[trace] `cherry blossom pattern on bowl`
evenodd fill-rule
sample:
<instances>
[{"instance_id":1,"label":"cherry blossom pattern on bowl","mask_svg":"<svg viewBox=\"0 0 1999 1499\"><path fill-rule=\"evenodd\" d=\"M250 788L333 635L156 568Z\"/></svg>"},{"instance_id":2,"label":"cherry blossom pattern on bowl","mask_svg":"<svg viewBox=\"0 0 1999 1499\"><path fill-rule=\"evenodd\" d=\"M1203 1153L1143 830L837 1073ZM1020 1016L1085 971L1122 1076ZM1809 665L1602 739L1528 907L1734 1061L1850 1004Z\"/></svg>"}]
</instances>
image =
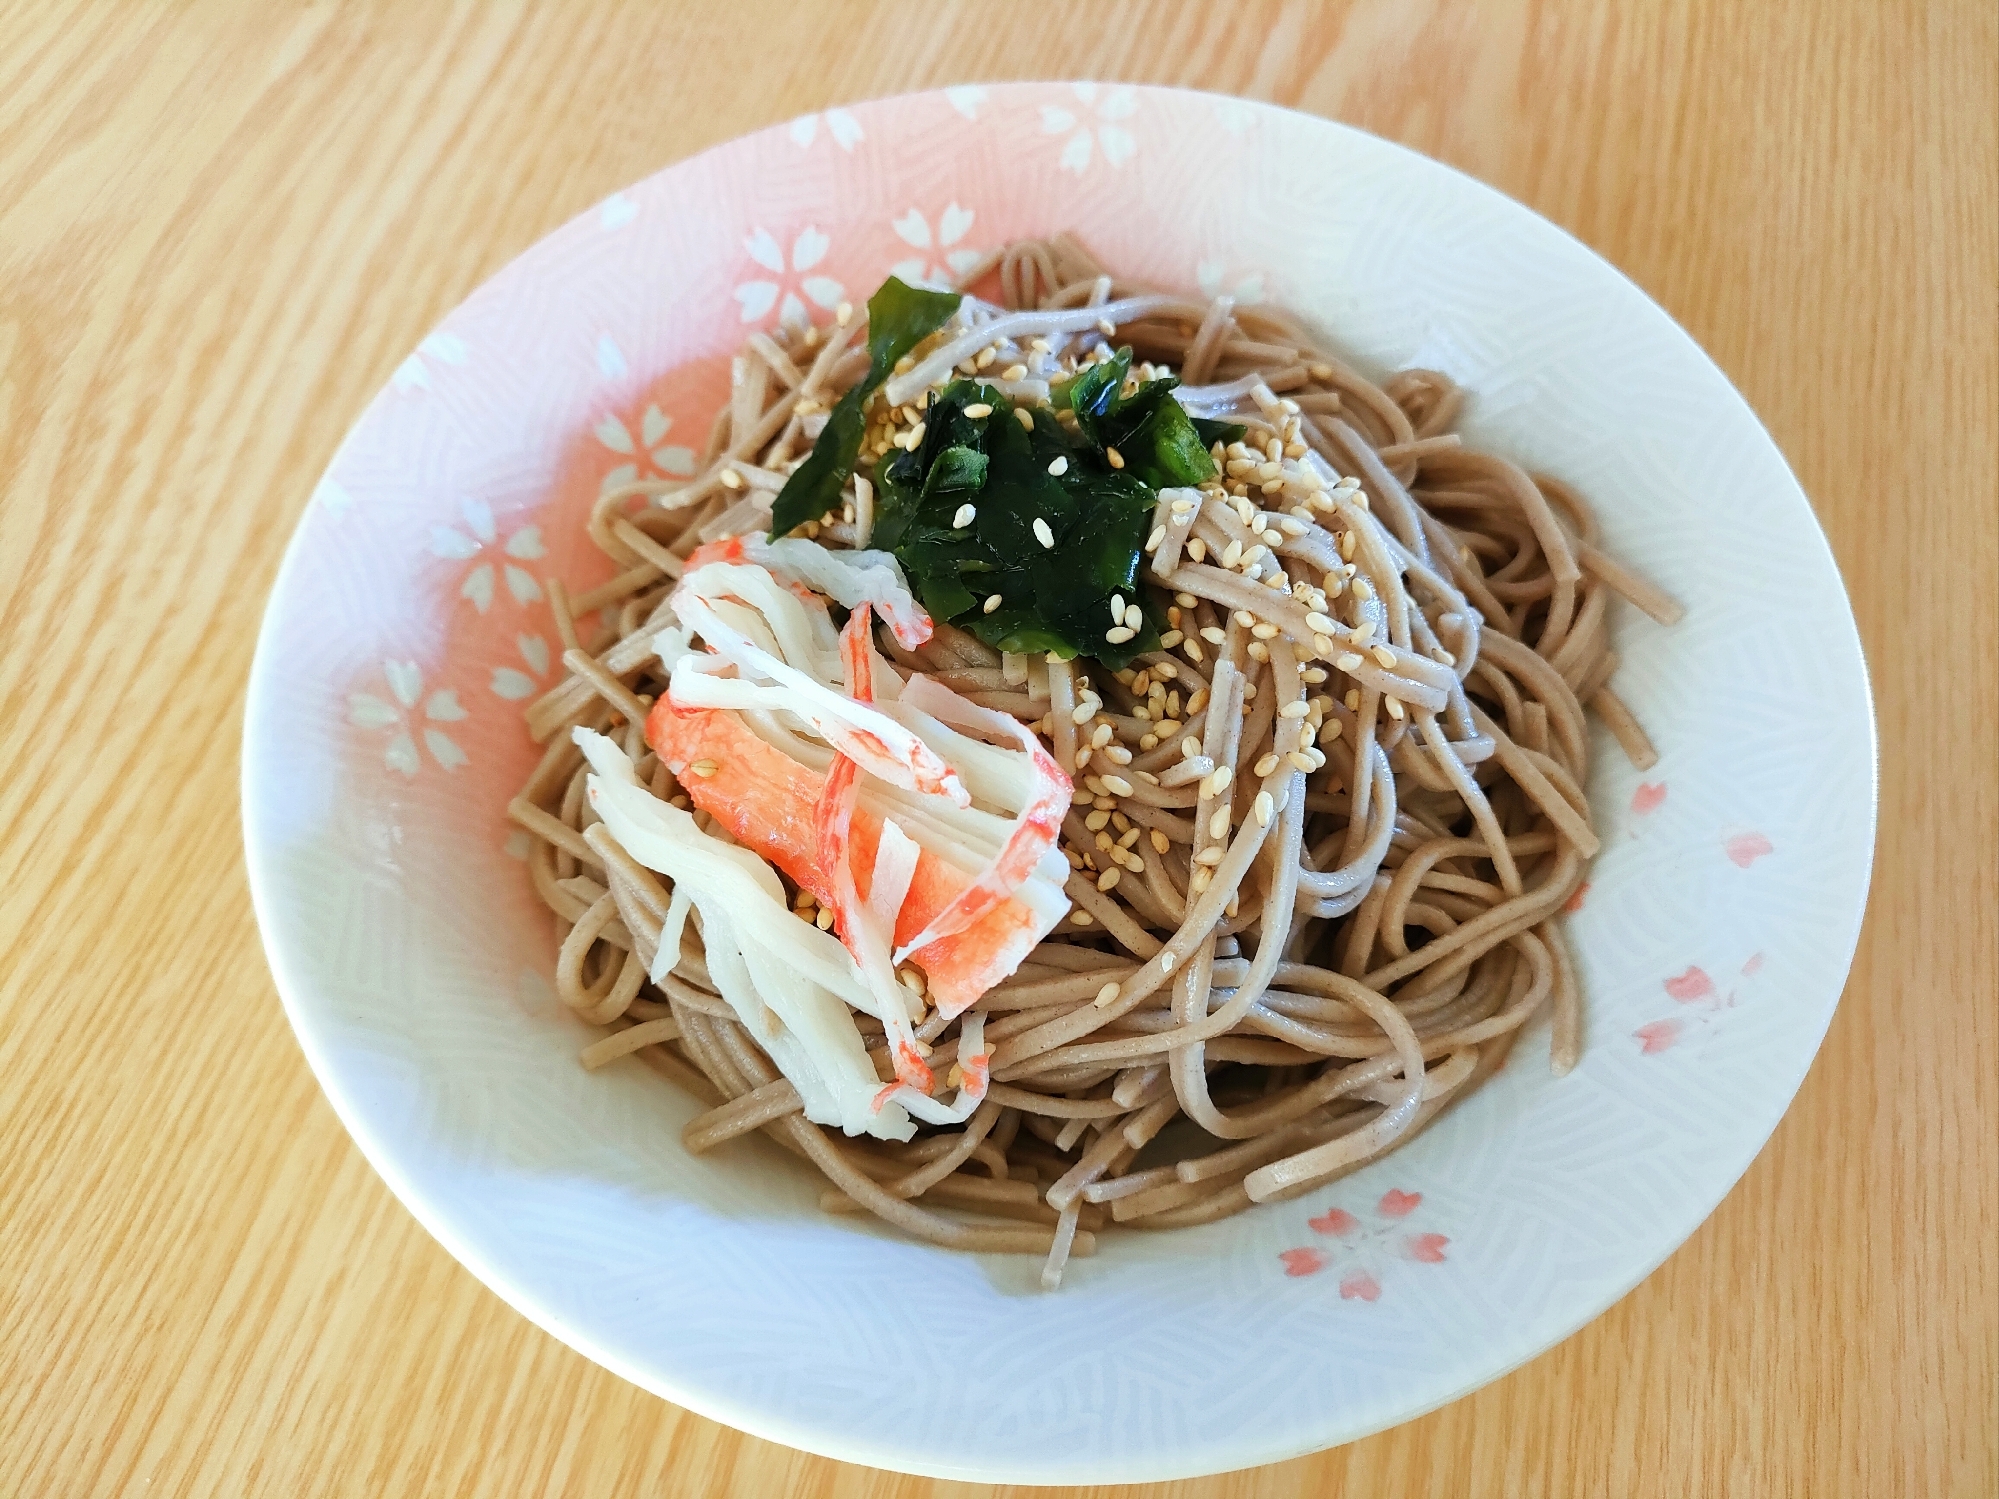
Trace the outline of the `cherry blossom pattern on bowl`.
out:
<instances>
[{"instance_id":1,"label":"cherry blossom pattern on bowl","mask_svg":"<svg viewBox=\"0 0 1999 1499\"><path fill-rule=\"evenodd\" d=\"M879 1466L987 1482L1138 1482L1243 1467L1355 1438L1460 1395L1554 1344L1621 1296L1699 1225L1776 1126L1832 1014L1856 937L1873 839L1873 733L1863 663L1838 577L1803 495L1752 413L1695 345L1617 272L1535 215L1451 170L1342 126L1243 101L1172 90L1059 83L967 87L826 111L722 146L603 199L478 289L398 367L313 490L267 612L246 713L243 809L252 888L274 974L301 1044L351 1134L398 1195L450 1251L526 1316L614 1371L706 1415L796 1446ZM1600 502L1605 545L1688 604L1674 631L1619 613L1620 687L1662 751L1643 777L1599 739L1589 788L1606 844L1569 919L1589 995L1587 1051L1568 1079L1547 1075L1545 1030L1530 1031L1495 1078L1405 1150L1307 1198L1178 1233L1113 1235L1046 1297L1030 1264L946 1254L817 1209L818 1184L757 1140L689 1159L676 1142L696 1106L635 1061L586 1075L574 1058L590 1031L552 999L553 939L504 809L536 757L521 715L562 670L548 580L582 591L609 575L582 528L605 485L690 473L747 334L861 298L894 266L937 280L982 247L1068 228L1133 277L1297 307L1368 368L1441 367L1471 389L1467 436L1576 483Z\"/></svg>"}]
</instances>

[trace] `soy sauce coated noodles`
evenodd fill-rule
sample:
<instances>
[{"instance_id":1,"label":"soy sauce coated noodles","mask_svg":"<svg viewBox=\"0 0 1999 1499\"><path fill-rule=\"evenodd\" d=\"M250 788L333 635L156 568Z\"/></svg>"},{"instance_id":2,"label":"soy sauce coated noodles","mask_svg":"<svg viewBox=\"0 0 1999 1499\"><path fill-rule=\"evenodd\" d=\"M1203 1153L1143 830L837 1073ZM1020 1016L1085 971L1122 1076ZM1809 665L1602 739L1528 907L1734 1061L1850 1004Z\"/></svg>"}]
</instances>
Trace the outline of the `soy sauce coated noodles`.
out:
<instances>
[{"instance_id":1,"label":"soy sauce coated noodles","mask_svg":"<svg viewBox=\"0 0 1999 1499\"><path fill-rule=\"evenodd\" d=\"M708 1106L683 1138L691 1151L760 1131L826 1177L828 1212L868 1212L945 1247L1045 1255L1049 1286L1100 1232L1208 1223L1351 1172L1413 1137L1503 1062L1525 1023L1552 1010L1552 1068L1572 1068L1581 1047L1582 995L1559 925L1598 846L1585 791L1587 706L1642 769L1653 752L1609 682L1617 662L1606 630L1614 593L1665 624L1678 617L1672 601L1604 555L1580 496L1452 432L1462 393L1445 376L1411 369L1377 386L1268 309L1157 294L1114 278L1072 238L1007 246L966 278L998 301L968 299L950 323L899 360L866 405L857 474L804 538L746 554L731 541L771 527L771 504L829 420L837 398L870 372L859 322L751 336L691 483L628 484L598 502L589 532L619 569L608 583L572 597L551 588L568 679L529 708L530 732L548 747L510 811L533 838L533 883L558 921L562 996L588 1020L611 1029L582 1055L586 1067L636 1053ZM1131 650L1134 634L1162 624L1148 649L1114 669L1086 656L1007 654L937 620L912 646L889 588L840 600L859 620L819 680L855 700L815 710L774 694L790 678L774 665L752 690L689 641L710 649L738 624L794 666L831 627L782 623L783 598L748 609L739 580L753 560L816 544L839 557L868 546L881 493L869 473L913 450L944 386L983 381L1029 431L1077 374L1129 346L1132 388L1170 370L1191 415L1242 430L1214 446L1212 480L1162 489L1148 519L1136 597L1113 596L1105 635ZM1050 820L1061 861L1002 903L1039 939L950 999L937 957L899 953L886 992L851 975L818 981L847 996L865 1092L897 1128L856 1112L796 996L776 997L792 969L824 974L845 959L769 957L771 937L655 871L695 855L721 879L760 880L799 939L851 929L880 897L893 853L914 903L927 876L899 832L880 831L870 894L829 893L783 851L826 846L884 819L842 780L845 713L895 712L900 723L922 679L973 759L997 757L1013 722L1033 730L1007 771L1051 759L1074 789ZM769 785L731 788L742 764L775 764L834 808L814 844L759 822ZM652 815L682 840L663 855L604 798ZM744 732L704 752L696 732L733 713ZM1015 829L1032 821L1031 799L981 815ZM921 774L922 742L877 774ZM932 1077L958 1085L958 1104L930 1098ZM688 683L720 695L687 710Z\"/></svg>"}]
</instances>

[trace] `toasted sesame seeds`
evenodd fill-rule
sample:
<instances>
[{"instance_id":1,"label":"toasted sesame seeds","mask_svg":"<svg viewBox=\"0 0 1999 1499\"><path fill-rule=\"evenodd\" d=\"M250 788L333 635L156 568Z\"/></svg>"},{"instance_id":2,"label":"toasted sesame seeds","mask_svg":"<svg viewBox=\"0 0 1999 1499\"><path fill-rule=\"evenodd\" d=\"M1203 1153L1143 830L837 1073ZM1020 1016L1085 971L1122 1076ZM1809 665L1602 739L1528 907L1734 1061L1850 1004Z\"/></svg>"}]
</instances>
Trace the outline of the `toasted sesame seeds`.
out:
<instances>
[{"instance_id":1,"label":"toasted sesame seeds","mask_svg":"<svg viewBox=\"0 0 1999 1499\"><path fill-rule=\"evenodd\" d=\"M1253 802L1253 812L1259 824L1264 827L1268 827L1274 818L1275 810L1273 799L1268 791L1259 791Z\"/></svg>"},{"instance_id":2,"label":"toasted sesame seeds","mask_svg":"<svg viewBox=\"0 0 1999 1499\"><path fill-rule=\"evenodd\" d=\"M1251 627L1251 633L1254 638L1261 641L1267 641L1277 638L1281 632L1277 626L1265 621Z\"/></svg>"},{"instance_id":3,"label":"toasted sesame seeds","mask_svg":"<svg viewBox=\"0 0 1999 1499\"><path fill-rule=\"evenodd\" d=\"M1014 412L1016 420L1027 430L1031 432L1034 427L1034 418L1031 411L1025 407L1015 407Z\"/></svg>"},{"instance_id":4,"label":"toasted sesame seeds","mask_svg":"<svg viewBox=\"0 0 1999 1499\"><path fill-rule=\"evenodd\" d=\"M1186 552L1190 560L1198 564L1205 560L1207 550L1205 541L1199 537L1189 538L1186 544Z\"/></svg>"},{"instance_id":5,"label":"toasted sesame seeds","mask_svg":"<svg viewBox=\"0 0 1999 1499\"><path fill-rule=\"evenodd\" d=\"M1210 696L1209 688L1203 687L1195 691L1190 697L1187 703L1187 711L1189 715L1200 713L1208 704Z\"/></svg>"},{"instance_id":6,"label":"toasted sesame seeds","mask_svg":"<svg viewBox=\"0 0 1999 1499\"><path fill-rule=\"evenodd\" d=\"M1159 960L1162 973L1171 974L1175 965L1175 956L1170 948L1161 952Z\"/></svg>"},{"instance_id":7,"label":"toasted sesame seeds","mask_svg":"<svg viewBox=\"0 0 1999 1499\"><path fill-rule=\"evenodd\" d=\"M1348 711L1358 712L1361 704L1361 694L1358 688L1347 690L1343 700Z\"/></svg>"},{"instance_id":8,"label":"toasted sesame seeds","mask_svg":"<svg viewBox=\"0 0 1999 1499\"><path fill-rule=\"evenodd\" d=\"M1280 719L1301 719L1307 716L1309 709L1308 703L1302 699L1298 699L1286 703L1277 711Z\"/></svg>"},{"instance_id":9,"label":"toasted sesame seeds","mask_svg":"<svg viewBox=\"0 0 1999 1499\"><path fill-rule=\"evenodd\" d=\"M1355 598L1364 602L1370 600L1373 596L1374 590L1365 577L1355 577L1352 582L1351 589Z\"/></svg>"},{"instance_id":10,"label":"toasted sesame seeds","mask_svg":"<svg viewBox=\"0 0 1999 1499\"><path fill-rule=\"evenodd\" d=\"M1123 626L1119 626L1106 631L1104 639L1110 644L1123 644L1134 638L1135 631Z\"/></svg>"},{"instance_id":11,"label":"toasted sesame seeds","mask_svg":"<svg viewBox=\"0 0 1999 1499\"><path fill-rule=\"evenodd\" d=\"M1201 851L1194 856L1194 863L1198 866L1212 867L1219 864L1225 855L1225 849L1217 843Z\"/></svg>"},{"instance_id":12,"label":"toasted sesame seeds","mask_svg":"<svg viewBox=\"0 0 1999 1499\"><path fill-rule=\"evenodd\" d=\"M1374 658L1383 668L1393 670L1397 663L1397 658L1393 650L1383 645L1376 645L1371 648L1371 653Z\"/></svg>"},{"instance_id":13,"label":"toasted sesame seeds","mask_svg":"<svg viewBox=\"0 0 1999 1499\"><path fill-rule=\"evenodd\" d=\"M1132 795L1133 789L1131 783L1120 776L1112 774L1103 776L1102 782L1107 791L1113 795L1123 797Z\"/></svg>"},{"instance_id":14,"label":"toasted sesame seeds","mask_svg":"<svg viewBox=\"0 0 1999 1499\"><path fill-rule=\"evenodd\" d=\"M958 529L963 529L971 526L976 516L976 509L974 505L967 503L960 506L953 517L953 528Z\"/></svg>"},{"instance_id":15,"label":"toasted sesame seeds","mask_svg":"<svg viewBox=\"0 0 1999 1499\"><path fill-rule=\"evenodd\" d=\"M1220 560L1223 567L1231 569L1236 568L1241 562L1243 558L1243 549L1240 541L1231 540L1223 552Z\"/></svg>"},{"instance_id":16,"label":"toasted sesame seeds","mask_svg":"<svg viewBox=\"0 0 1999 1499\"><path fill-rule=\"evenodd\" d=\"M990 416L993 409L989 403L983 403L970 404L963 408L963 413L967 418L976 419L982 419Z\"/></svg>"},{"instance_id":17,"label":"toasted sesame seeds","mask_svg":"<svg viewBox=\"0 0 1999 1499\"><path fill-rule=\"evenodd\" d=\"M720 475L720 481L724 486L733 490L743 488L745 482L741 474L733 468L725 468Z\"/></svg>"},{"instance_id":18,"label":"toasted sesame seeds","mask_svg":"<svg viewBox=\"0 0 1999 1499\"><path fill-rule=\"evenodd\" d=\"M1171 847L1171 841L1164 832L1154 829L1149 831L1149 840L1156 853L1163 855L1169 852Z\"/></svg>"},{"instance_id":19,"label":"toasted sesame seeds","mask_svg":"<svg viewBox=\"0 0 1999 1499\"><path fill-rule=\"evenodd\" d=\"M1196 737L1189 735L1182 739L1179 748L1183 758L1191 758L1200 755L1202 751L1201 743Z\"/></svg>"},{"instance_id":20,"label":"toasted sesame seeds","mask_svg":"<svg viewBox=\"0 0 1999 1499\"><path fill-rule=\"evenodd\" d=\"M1318 738L1320 744L1330 744L1339 739L1343 731L1343 721L1337 718L1332 718L1327 721L1321 729Z\"/></svg>"},{"instance_id":21,"label":"toasted sesame seeds","mask_svg":"<svg viewBox=\"0 0 1999 1499\"><path fill-rule=\"evenodd\" d=\"M695 760L688 768L696 775L705 778L713 777L718 772L719 767L716 761L706 758Z\"/></svg>"},{"instance_id":22,"label":"toasted sesame seeds","mask_svg":"<svg viewBox=\"0 0 1999 1499\"><path fill-rule=\"evenodd\" d=\"M1102 986L1092 1002L1096 1008L1107 1008L1119 998L1121 993L1121 986L1115 982L1109 982Z\"/></svg>"},{"instance_id":23,"label":"toasted sesame seeds","mask_svg":"<svg viewBox=\"0 0 1999 1499\"><path fill-rule=\"evenodd\" d=\"M1352 672L1363 664L1362 656L1349 652L1342 654L1335 659L1334 664L1337 669L1346 672Z\"/></svg>"},{"instance_id":24,"label":"toasted sesame seeds","mask_svg":"<svg viewBox=\"0 0 1999 1499\"><path fill-rule=\"evenodd\" d=\"M1330 634L1338 628L1335 622L1325 614L1317 612L1307 614L1306 625L1317 634Z\"/></svg>"},{"instance_id":25,"label":"toasted sesame seeds","mask_svg":"<svg viewBox=\"0 0 1999 1499\"><path fill-rule=\"evenodd\" d=\"M1047 471L1050 475L1059 477L1066 473L1068 468L1068 462L1066 456L1059 456L1049 463Z\"/></svg>"},{"instance_id":26,"label":"toasted sesame seeds","mask_svg":"<svg viewBox=\"0 0 1999 1499\"><path fill-rule=\"evenodd\" d=\"M1002 594L995 594L987 597L984 601L982 607L982 612L989 615L997 610L1003 602Z\"/></svg>"},{"instance_id":27,"label":"toasted sesame seeds","mask_svg":"<svg viewBox=\"0 0 1999 1499\"><path fill-rule=\"evenodd\" d=\"M1268 644L1261 640L1252 640L1247 648L1247 653L1252 660L1261 663L1266 663L1271 659Z\"/></svg>"},{"instance_id":28,"label":"toasted sesame seeds","mask_svg":"<svg viewBox=\"0 0 1999 1499\"><path fill-rule=\"evenodd\" d=\"M1217 626L1203 626L1199 632L1201 638L1217 646L1223 645L1226 640L1225 632Z\"/></svg>"},{"instance_id":29,"label":"toasted sesame seeds","mask_svg":"<svg viewBox=\"0 0 1999 1499\"><path fill-rule=\"evenodd\" d=\"M1253 774L1260 778L1267 777L1275 770L1280 762L1279 756L1274 753L1267 753L1255 763Z\"/></svg>"},{"instance_id":30,"label":"toasted sesame seeds","mask_svg":"<svg viewBox=\"0 0 1999 1499\"><path fill-rule=\"evenodd\" d=\"M1111 814L1106 811L1097 810L1087 814L1084 820L1084 824L1087 830L1094 832L1100 831L1107 826Z\"/></svg>"},{"instance_id":31,"label":"toasted sesame seeds","mask_svg":"<svg viewBox=\"0 0 1999 1499\"><path fill-rule=\"evenodd\" d=\"M1144 550L1148 553L1156 552L1165 539L1166 531L1164 525L1154 526L1144 545Z\"/></svg>"},{"instance_id":32,"label":"toasted sesame seeds","mask_svg":"<svg viewBox=\"0 0 1999 1499\"><path fill-rule=\"evenodd\" d=\"M1087 911L1078 909L1071 914L1071 921L1077 926L1090 926L1094 920L1093 916Z\"/></svg>"},{"instance_id":33,"label":"toasted sesame seeds","mask_svg":"<svg viewBox=\"0 0 1999 1499\"><path fill-rule=\"evenodd\" d=\"M1121 470L1125 467L1125 463L1119 451L1114 447L1107 447L1105 451L1106 460L1114 470Z\"/></svg>"},{"instance_id":34,"label":"toasted sesame seeds","mask_svg":"<svg viewBox=\"0 0 1999 1499\"><path fill-rule=\"evenodd\" d=\"M1399 721L1405 717L1405 710L1400 700L1393 696L1384 696L1384 705L1391 719Z\"/></svg>"},{"instance_id":35,"label":"toasted sesame seeds","mask_svg":"<svg viewBox=\"0 0 1999 1499\"><path fill-rule=\"evenodd\" d=\"M1224 765L1211 772L1202 784L1203 797L1212 798L1227 790L1233 779L1233 771L1231 767Z\"/></svg>"},{"instance_id":36,"label":"toasted sesame seeds","mask_svg":"<svg viewBox=\"0 0 1999 1499\"><path fill-rule=\"evenodd\" d=\"M1036 516L1032 524L1032 529L1036 539L1043 548L1052 550L1055 544L1053 535L1045 519Z\"/></svg>"},{"instance_id":37,"label":"toasted sesame seeds","mask_svg":"<svg viewBox=\"0 0 1999 1499\"><path fill-rule=\"evenodd\" d=\"M978 353L974 359L975 368L979 370L986 369L995 362L998 356L997 349L989 346Z\"/></svg>"},{"instance_id":38,"label":"toasted sesame seeds","mask_svg":"<svg viewBox=\"0 0 1999 1499\"><path fill-rule=\"evenodd\" d=\"M814 918L815 925L822 930L830 930L834 923L834 912L829 908L820 906Z\"/></svg>"},{"instance_id":39,"label":"toasted sesame seeds","mask_svg":"<svg viewBox=\"0 0 1999 1499\"><path fill-rule=\"evenodd\" d=\"M1011 382L1026 379L1029 373L1027 365L1016 363L1003 370L1000 377L1003 381Z\"/></svg>"},{"instance_id":40,"label":"toasted sesame seeds","mask_svg":"<svg viewBox=\"0 0 1999 1499\"><path fill-rule=\"evenodd\" d=\"M1169 650L1181 644L1185 637L1180 630L1170 630L1160 637L1161 648Z\"/></svg>"}]
</instances>

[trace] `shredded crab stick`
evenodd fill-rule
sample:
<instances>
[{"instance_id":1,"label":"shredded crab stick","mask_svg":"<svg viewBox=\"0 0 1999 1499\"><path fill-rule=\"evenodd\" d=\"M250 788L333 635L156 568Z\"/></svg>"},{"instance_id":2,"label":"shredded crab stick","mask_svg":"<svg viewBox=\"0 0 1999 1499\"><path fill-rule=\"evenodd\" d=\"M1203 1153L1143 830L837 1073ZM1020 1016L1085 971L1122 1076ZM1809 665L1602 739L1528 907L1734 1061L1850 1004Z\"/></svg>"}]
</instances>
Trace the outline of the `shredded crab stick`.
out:
<instances>
[{"instance_id":1,"label":"shredded crab stick","mask_svg":"<svg viewBox=\"0 0 1999 1499\"><path fill-rule=\"evenodd\" d=\"M821 593L851 610L866 602L905 649L914 649L930 640L934 629L931 618L916 601L895 555L885 551L831 551L812 539L788 537L772 542L760 532L707 543L695 549L687 559L685 573L713 562L756 564L795 592L808 591L816 599Z\"/></svg>"},{"instance_id":2,"label":"shredded crab stick","mask_svg":"<svg viewBox=\"0 0 1999 1499\"><path fill-rule=\"evenodd\" d=\"M957 806L969 805L969 797L955 771L915 734L876 709L847 697L754 643L747 635L725 620L715 602L684 586L672 596L677 619L743 675L726 679L695 655L683 656L673 669L668 695L680 706L719 708L775 707L795 713L837 751L858 762L868 773L894 785L946 797ZM701 570L703 578L723 565L715 564Z\"/></svg>"},{"instance_id":3,"label":"shredded crab stick","mask_svg":"<svg viewBox=\"0 0 1999 1499\"><path fill-rule=\"evenodd\" d=\"M702 919L709 973L739 1019L797 1088L809 1120L887 1139L908 1140L914 1129L907 1111L893 1099L883 1101L881 1081L852 1019L852 1009L873 1013L877 1001L839 940L790 915L777 875L754 853L703 833L690 814L661 801L640 784L630 761L613 741L580 727L573 732L592 769L586 785L591 805L626 852L685 891Z\"/></svg>"},{"instance_id":4,"label":"shredded crab stick","mask_svg":"<svg viewBox=\"0 0 1999 1499\"><path fill-rule=\"evenodd\" d=\"M896 964L911 958L927 975L931 996L947 1016L955 1016L1015 969L1032 947L1067 914L1066 869L1049 833L1068 806L1069 782L1043 755L1038 761L957 733L928 714L899 703L885 707L945 744L987 805L1019 805L1026 836L994 814L931 797L916 799L930 815L905 814L904 829L925 846L895 922ZM733 711L689 709L668 694L648 716L647 738L693 801L721 823L738 843L761 854L838 916L842 909L829 871L821 860L813 812L825 792L825 775L767 742ZM853 870L872 871L884 816L902 804L892 793L887 807L864 783L849 834ZM990 715L932 683L914 700L997 732L1005 715ZM1003 899L991 897L1024 868L1033 870ZM987 870L966 846L998 849Z\"/></svg>"},{"instance_id":5,"label":"shredded crab stick","mask_svg":"<svg viewBox=\"0 0 1999 1499\"><path fill-rule=\"evenodd\" d=\"M1072 782L1045 751L1033 732L1009 715L974 705L926 677L915 677L905 686L900 707L958 728L979 729L1013 738L1022 748L1029 783L1023 807L1005 844L973 881L949 906L935 915L894 955L897 962L935 941L958 935L1005 901L1034 876L1045 855L1054 847L1073 796Z\"/></svg>"}]
</instances>

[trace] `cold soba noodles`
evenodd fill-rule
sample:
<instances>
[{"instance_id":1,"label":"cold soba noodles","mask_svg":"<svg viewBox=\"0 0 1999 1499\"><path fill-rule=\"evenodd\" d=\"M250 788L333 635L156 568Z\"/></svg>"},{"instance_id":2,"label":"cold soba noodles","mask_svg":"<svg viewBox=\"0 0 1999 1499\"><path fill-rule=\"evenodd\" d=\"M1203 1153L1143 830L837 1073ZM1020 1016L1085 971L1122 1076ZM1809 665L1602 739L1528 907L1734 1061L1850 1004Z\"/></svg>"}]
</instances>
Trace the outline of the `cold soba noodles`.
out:
<instances>
[{"instance_id":1,"label":"cold soba noodles","mask_svg":"<svg viewBox=\"0 0 1999 1499\"><path fill-rule=\"evenodd\" d=\"M757 1130L823 1172L828 1212L870 1212L936 1245L1045 1255L1047 1285L1103 1231L1203 1224L1322 1184L1407 1141L1502 1064L1524 1024L1548 1008L1558 1075L1579 1056L1583 1001L1559 923L1598 846L1585 797L1588 706L1641 768L1654 752L1615 692L1606 614L1613 593L1669 624L1678 607L1596 549L1592 513L1570 488L1459 442L1460 390L1423 369L1371 384L1282 314L1129 285L1064 236L1007 246L964 282L994 300L887 282L860 316L750 336L697 479L627 484L596 503L588 527L618 575L575 597L551 588L569 673L527 716L546 752L510 812L536 840L530 869L561 933L558 990L607 1035L582 1053L592 1069L635 1052L707 1106L683 1133L695 1153Z\"/></svg>"}]
</instances>

